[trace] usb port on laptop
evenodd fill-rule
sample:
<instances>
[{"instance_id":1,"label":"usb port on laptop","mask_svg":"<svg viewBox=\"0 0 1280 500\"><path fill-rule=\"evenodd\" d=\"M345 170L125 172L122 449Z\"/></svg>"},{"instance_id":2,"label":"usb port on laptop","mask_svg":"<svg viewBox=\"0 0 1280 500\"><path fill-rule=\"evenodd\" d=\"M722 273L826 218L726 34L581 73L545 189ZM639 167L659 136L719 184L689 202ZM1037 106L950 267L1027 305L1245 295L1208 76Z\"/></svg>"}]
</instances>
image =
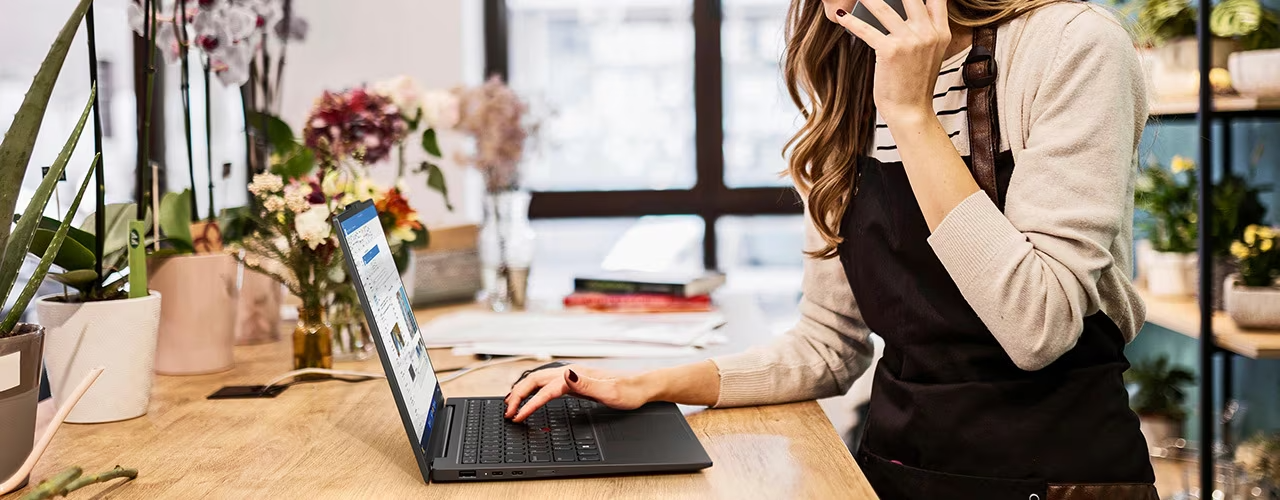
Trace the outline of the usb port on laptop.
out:
<instances>
[{"instance_id":1,"label":"usb port on laptop","mask_svg":"<svg viewBox=\"0 0 1280 500\"><path fill-rule=\"evenodd\" d=\"M477 473L473 470L469 471L463 471L459 472L459 478L475 478Z\"/></svg>"}]
</instances>

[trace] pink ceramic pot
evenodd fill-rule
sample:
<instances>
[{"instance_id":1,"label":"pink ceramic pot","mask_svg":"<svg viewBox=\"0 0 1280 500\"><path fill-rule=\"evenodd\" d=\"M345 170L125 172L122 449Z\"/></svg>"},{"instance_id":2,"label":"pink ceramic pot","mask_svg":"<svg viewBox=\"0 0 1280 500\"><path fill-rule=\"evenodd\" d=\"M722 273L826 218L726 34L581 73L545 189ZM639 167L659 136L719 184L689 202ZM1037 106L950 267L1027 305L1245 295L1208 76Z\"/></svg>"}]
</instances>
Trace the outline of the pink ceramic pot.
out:
<instances>
[{"instance_id":1,"label":"pink ceramic pot","mask_svg":"<svg viewBox=\"0 0 1280 500\"><path fill-rule=\"evenodd\" d=\"M220 372L232 369L237 307L236 271L237 264L232 256L224 254L178 256L154 259L148 264L150 287L165 298L161 311L155 366L156 373L164 375L194 375Z\"/></svg>"}]
</instances>

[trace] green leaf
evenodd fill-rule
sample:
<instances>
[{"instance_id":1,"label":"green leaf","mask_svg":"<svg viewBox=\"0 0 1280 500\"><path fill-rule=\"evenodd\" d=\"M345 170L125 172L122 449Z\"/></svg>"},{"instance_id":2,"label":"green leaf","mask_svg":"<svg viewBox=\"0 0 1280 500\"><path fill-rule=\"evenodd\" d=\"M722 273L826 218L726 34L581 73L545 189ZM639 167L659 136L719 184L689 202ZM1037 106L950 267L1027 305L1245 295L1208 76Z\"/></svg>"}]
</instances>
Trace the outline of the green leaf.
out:
<instances>
[{"instance_id":1,"label":"green leaf","mask_svg":"<svg viewBox=\"0 0 1280 500\"><path fill-rule=\"evenodd\" d=\"M435 164L428 162L423 162L422 169L428 173L427 186L441 193L448 210L452 211L453 207L448 196L448 190L445 178L441 169Z\"/></svg>"},{"instance_id":2,"label":"green leaf","mask_svg":"<svg viewBox=\"0 0 1280 500\"><path fill-rule=\"evenodd\" d=\"M189 188L180 192L170 192L165 194L162 199L160 209L160 227L166 239L173 243L175 248L182 250L194 250L193 240L190 228L191 222L191 200L193 193Z\"/></svg>"},{"instance_id":3,"label":"green leaf","mask_svg":"<svg viewBox=\"0 0 1280 500\"><path fill-rule=\"evenodd\" d=\"M441 158L442 156L437 137L436 130L429 128L424 131L422 138L422 146L427 153L433 155L434 157Z\"/></svg>"},{"instance_id":4,"label":"green leaf","mask_svg":"<svg viewBox=\"0 0 1280 500\"><path fill-rule=\"evenodd\" d=\"M43 213L60 179L80 137L91 111L96 94L96 89L91 89L89 98L78 122L52 165L28 203L24 213L33 214ZM5 303L14 284L25 257L31 245L33 236L39 225L41 218L34 216L19 220L4 250L4 255L0 262L0 303ZM98 160L94 160L95 167Z\"/></svg>"},{"instance_id":5,"label":"green leaf","mask_svg":"<svg viewBox=\"0 0 1280 500\"><path fill-rule=\"evenodd\" d=\"M289 125L279 118L270 114L256 111L248 111L246 115L246 126L266 134L266 138L273 151L280 154L292 150L297 143L293 132Z\"/></svg>"},{"instance_id":6,"label":"green leaf","mask_svg":"<svg viewBox=\"0 0 1280 500\"><path fill-rule=\"evenodd\" d=\"M90 233L73 226L68 230L68 237L86 248L91 249L95 247L96 241L96 237ZM57 231L61 224L59 220L51 218L43 215L38 228L52 232Z\"/></svg>"},{"instance_id":7,"label":"green leaf","mask_svg":"<svg viewBox=\"0 0 1280 500\"><path fill-rule=\"evenodd\" d=\"M84 291L86 286L91 284L99 278L96 273L91 269L82 269L63 273L51 273L48 276L58 282L77 289L78 290Z\"/></svg>"},{"instance_id":8,"label":"green leaf","mask_svg":"<svg viewBox=\"0 0 1280 500\"><path fill-rule=\"evenodd\" d=\"M234 243L242 241L247 236L251 229L252 225L252 218L248 207L233 207L222 210L218 220L219 227L222 231L223 243Z\"/></svg>"},{"instance_id":9,"label":"green leaf","mask_svg":"<svg viewBox=\"0 0 1280 500\"><path fill-rule=\"evenodd\" d=\"M11 332L42 283L54 259L52 255L47 255L42 258L9 312L0 325L0 332ZM66 215L49 246L52 249L59 249L65 240L81 201L101 157L100 152L95 157L83 180L79 190L69 207Z\"/></svg>"},{"instance_id":10,"label":"green leaf","mask_svg":"<svg viewBox=\"0 0 1280 500\"><path fill-rule=\"evenodd\" d=\"M93 269L95 262L95 257L91 248L84 246L79 242L73 239L67 239L57 250L53 263L64 270ZM47 254L56 232L42 228L37 231L33 238L30 253L40 258L44 258Z\"/></svg>"},{"instance_id":11,"label":"green leaf","mask_svg":"<svg viewBox=\"0 0 1280 500\"><path fill-rule=\"evenodd\" d=\"M271 172L282 177L286 182L290 180L304 177L311 173L315 167L315 161L313 152L308 148L300 144L294 144L291 150L281 156L284 159L271 167Z\"/></svg>"},{"instance_id":12,"label":"green leaf","mask_svg":"<svg viewBox=\"0 0 1280 500\"><path fill-rule=\"evenodd\" d=\"M0 146L0 221L8 221L12 219L23 181L51 95L67 54L72 44L81 21L93 0L80 0L52 44L8 129ZM9 224L0 222L0 248L7 248L10 232Z\"/></svg>"},{"instance_id":13,"label":"green leaf","mask_svg":"<svg viewBox=\"0 0 1280 500\"><path fill-rule=\"evenodd\" d=\"M115 252L123 249L127 246L129 222L136 219L137 206L133 203L106 204L104 215L106 234L104 239L103 250L103 255L110 255ZM91 215L81 224L81 229L93 234L96 213ZM151 227L152 215L148 209L144 218L147 227Z\"/></svg>"}]
</instances>

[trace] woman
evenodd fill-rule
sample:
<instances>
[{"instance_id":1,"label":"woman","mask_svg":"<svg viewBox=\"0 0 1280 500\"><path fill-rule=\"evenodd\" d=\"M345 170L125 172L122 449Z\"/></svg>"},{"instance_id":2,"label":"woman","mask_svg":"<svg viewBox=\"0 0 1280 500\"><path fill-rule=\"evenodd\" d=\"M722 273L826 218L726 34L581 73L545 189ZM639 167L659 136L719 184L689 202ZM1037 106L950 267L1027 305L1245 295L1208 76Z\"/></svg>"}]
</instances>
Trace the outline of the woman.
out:
<instances>
[{"instance_id":1,"label":"woman","mask_svg":"<svg viewBox=\"0 0 1280 500\"><path fill-rule=\"evenodd\" d=\"M887 28L887 35L851 15L854 0L792 0L788 21L785 75L790 94L807 121L789 145L789 173L806 199L808 252L799 325L773 345L732 356L632 376L572 365L533 372L513 387L507 415L519 421L551 398L571 393L626 410L656 400L721 407L777 403L841 395L870 365L872 330L885 340L884 354L875 370L867 425L857 460L882 498L1077 499L1155 499L1154 478L1136 416L1129 409L1121 375L1128 365L1122 350L1143 324L1145 312L1129 281L1136 148L1146 119L1144 80L1131 40L1110 13L1082 3L1024 0L904 0L905 21L881 0L861 2Z\"/></svg>"}]
</instances>

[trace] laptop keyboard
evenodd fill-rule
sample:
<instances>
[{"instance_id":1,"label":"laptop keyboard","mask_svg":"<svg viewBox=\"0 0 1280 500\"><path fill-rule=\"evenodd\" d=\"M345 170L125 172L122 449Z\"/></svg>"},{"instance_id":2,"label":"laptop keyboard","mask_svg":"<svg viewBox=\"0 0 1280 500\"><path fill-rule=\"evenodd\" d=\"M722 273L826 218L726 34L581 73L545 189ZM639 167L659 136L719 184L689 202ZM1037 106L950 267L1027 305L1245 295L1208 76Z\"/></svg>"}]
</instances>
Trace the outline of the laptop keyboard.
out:
<instances>
[{"instance_id":1,"label":"laptop keyboard","mask_svg":"<svg viewBox=\"0 0 1280 500\"><path fill-rule=\"evenodd\" d=\"M466 422L464 428L461 463L467 464L598 462L601 458L593 429L586 415L587 410L601 406L595 402L574 398L558 398L536 411L523 423L516 423L504 418L505 405L503 400L467 400Z\"/></svg>"}]
</instances>

